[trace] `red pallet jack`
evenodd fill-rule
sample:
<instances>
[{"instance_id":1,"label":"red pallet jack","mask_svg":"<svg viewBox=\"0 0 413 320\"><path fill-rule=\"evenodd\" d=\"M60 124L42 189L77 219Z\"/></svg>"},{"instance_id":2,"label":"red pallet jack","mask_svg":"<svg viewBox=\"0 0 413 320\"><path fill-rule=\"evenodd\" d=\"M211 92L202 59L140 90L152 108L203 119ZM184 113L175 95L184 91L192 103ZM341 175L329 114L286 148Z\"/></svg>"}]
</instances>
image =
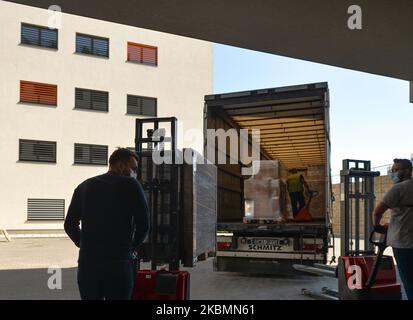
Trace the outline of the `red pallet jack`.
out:
<instances>
[{"instance_id":1,"label":"red pallet jack","mask_svg":"<svg viewBox=\"0 0 413 320\"><path fill-rule=\"evenodd\" d=\"M379 176L379 172L371 171L370 161L356 160L343 160L343 169L340 173L341 178L340 217L341 230L340 234L341 252L337 266L321 265L308 266L300 265L293 265L296 270L312 274L334 277L338 279L338 290L323 287L321 293L310 290L302 289L302 294L316 299L343 300L401 300L401 287L397 280L397 275L392 256L383 256L386 247L387 227L379 232L372 231L371 213L374 208L374 177ZM377 247L377 254L374 253Z\"/></svg>"},{"instance_id":2,"label":"red pallet jack","mask_svg":"<svg viewBox=\"0 0 413 320\"><path fill-rule=\"evenodd\" d=\"M138 270L136 277L132 300L190 300L190 277L188 272L184 271L172 271L170 270L162 269L160 270Z\"/></svg>"},{"instance_id":3,"label":"red pallet jack","mask_svg":"<svg viewBox=\"0 0 413 320\"><path fill-rule=\"evenodd\" d=\"M309 210L310 205L313 198L317 196L318 196L319 193L316 191L309 191L309 199L305 207L300 209L295 218L294 217L294 221L299 222L310 222L314 219L313 218Z\"/></svg>"},{"instance_id":4,"label":"red pallet jack","mask_svg":"<svg viewBox=\"0 0 413 320\"><path fill-rule=\"evenodd\" d=\"M148 200L150 210L151 228L149 236L140 249L139 258L146 262L151 261L151 269L140 270L140 260L138 263L132 300L190 300L190 272L179 270L180 265L179 250L180 246L179 239L179 216L180 210L178 200L180 196L179 181L179 168L176 164L177 151L176 147L177 123L177 118L159 118L153 119L136 119L136 128L135 151L139 157L138 166L138 177L141 182ZM155 164L153 160L153 153L161 149L172 158L172 164ZM154 133L166 132L165 128L160 128L161 125L168 127L171 133L170 137L158 136ZM163 150L165 141L171 144L171 150ZM149 127L146 137L144 137L144 126ZM157 267L167 265L167 269Z\"/></svg>"},{"instance_id":5,"label":"red pallet jack","mask_svg":"<svg viewBox=\"0 0 413 320\"><path fill-rule=\"evenodd\" d=\"M397 281L397 275L393 257L383 255L386 248L387 228L387 224L382 233L373 231L370 236L370 242L378 248L377 254L339 257L338 266L334 272L334 276L338 278L338 291L323 286L321 293L313 292L312 290L302 289L302 294L306 296L318 299L333 300L401 300L401 286ZM332 272L328 269L317 266L312 269L300 270L315 274L327 276L333 276Z\"/></svg>"},{"instance_id":6,"label":"red pallet jack","mask_svg":"<svg viewBox=\"0 0 413 320\"><path fill-rule=\"evenodd\" d=\"M386 224L381 232L373 231L370 236L370 242L375 245L378 249L377 255L344 256L339 258L337 271L338 273L339 298L343 300L401 300L401 286L397 281L397 274L392 256L383 256L386 247L387 231L388 226Z\"/></svg>"}]
</instances>

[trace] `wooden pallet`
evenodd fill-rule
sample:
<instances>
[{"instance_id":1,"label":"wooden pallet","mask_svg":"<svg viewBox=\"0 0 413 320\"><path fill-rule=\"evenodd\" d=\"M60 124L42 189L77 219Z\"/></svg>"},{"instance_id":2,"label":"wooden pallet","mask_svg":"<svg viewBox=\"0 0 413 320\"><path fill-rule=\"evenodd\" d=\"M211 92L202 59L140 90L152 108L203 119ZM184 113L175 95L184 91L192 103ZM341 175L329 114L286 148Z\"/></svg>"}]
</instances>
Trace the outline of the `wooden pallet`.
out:
<instances>
[{"instance_id":1,"label":"wooden pallet","mask_svg":"<svg viewBox=\"0 0 413 320\"><path fill-rule=\"evenodd\" d=\"M262 218L252 218L254 219L244 217L243 222L247 224L280 224L286 222L283 220L276 219Z\"/></svg>"},{"instance_id":2,"label":"wooden pallet","mask_svg":"<svg viewBox=\"0 0 413 320\"><path fill-rule=\"evenodd\" d=\"M205 261L209 259L209 258L213 258L215 255L216 254L212 251L209 251L205 252L197 256L196 260L199 261Z\"/></svg>"}]
</instances>

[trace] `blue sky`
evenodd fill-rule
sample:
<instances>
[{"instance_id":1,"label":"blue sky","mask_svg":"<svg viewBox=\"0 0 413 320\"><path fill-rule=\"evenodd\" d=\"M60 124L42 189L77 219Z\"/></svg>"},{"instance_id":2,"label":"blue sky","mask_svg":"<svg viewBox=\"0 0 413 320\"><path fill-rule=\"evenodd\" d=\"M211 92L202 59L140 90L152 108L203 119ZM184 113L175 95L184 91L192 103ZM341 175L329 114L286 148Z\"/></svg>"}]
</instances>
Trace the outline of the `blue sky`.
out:
<instances>
[{"instance_id":1,"label":"blue sky","mask_svg":"<svg viewBox=\"0 0 413 320\"><path fill-rule=\"evenodd\" d=\"M329 85L331 114L330 112L332 153L331 158L333 176L340 172L342 159L349 158L372 161L372 167L392 163L392 158L399 157L409 158L413 151L413 104L409 104L409 82L315 63L216 44L214 55L214 92L218 93L327 81Z\"/></svg>"}]
</instances>

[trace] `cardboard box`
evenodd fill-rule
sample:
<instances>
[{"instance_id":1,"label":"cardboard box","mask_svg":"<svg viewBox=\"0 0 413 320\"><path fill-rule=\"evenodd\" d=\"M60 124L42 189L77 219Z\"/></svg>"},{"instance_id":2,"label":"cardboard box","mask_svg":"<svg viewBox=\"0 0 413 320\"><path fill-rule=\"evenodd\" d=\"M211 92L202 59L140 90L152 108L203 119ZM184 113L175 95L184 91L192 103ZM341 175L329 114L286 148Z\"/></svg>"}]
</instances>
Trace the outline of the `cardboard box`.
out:
<instances>
[{"instance_id":1,"label":"cardboard box","mask_svg":"<svg viewBox=\"0 0 413 320\"><path fill-rule=\"evenodd\" d=\"M282 221L284 217L285 196L286 190L285 184L282 180L270 178L263 176L254 176L244 182L244 186L245 208L246 218L255 219L268 219L278 221Z\"/></svg>"},{"instance_id":2,"label":"cardboard box","mask_svg":"<svg viewBox=\"0 0 413 320\"><path fill-rule=\"evenodd\" d=\"M275 179L285 179L288 174L288 170L287 169L280 161L276 160L261 160L259 161L253 161L253 166L259 170L254 176L255 178L260 179L270 178Z\"/></svg>"}]
</instances>

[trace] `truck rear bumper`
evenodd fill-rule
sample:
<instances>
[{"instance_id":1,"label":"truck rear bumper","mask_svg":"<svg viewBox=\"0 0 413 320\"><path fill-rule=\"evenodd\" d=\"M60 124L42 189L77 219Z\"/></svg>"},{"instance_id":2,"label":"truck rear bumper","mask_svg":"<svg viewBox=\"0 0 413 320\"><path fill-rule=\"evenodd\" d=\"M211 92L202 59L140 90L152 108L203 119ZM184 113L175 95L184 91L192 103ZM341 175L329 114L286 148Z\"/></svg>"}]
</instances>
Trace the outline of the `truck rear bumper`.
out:
<instances>
[{"instance_id":1,"label":"truck rear bumper","mask_svg":"<svg viewBox=\"0 0 413 320\"><path fill-rule=\"evenodd\" d=\"M281 253L269 252L256 252L234 251L217 251L216 254L217 257L230 257L249 258L253 258L276 259L288 260L301 261L299 262L308 260L313 263L316 263L316 261L324 261L326 257L324 254L306 253L285 253L279 252Z\"/></svg>"},{"instance_id":2,"label":"truck rear bumper","mask_svg":"<svg viewBox=\"0 0 413 320\"><path fill-rule=\"evenodd\" d=\"M217 256L214 261L214 271L223 272L238 272L243 273L264 275L287 274L303 274L300 272L295 270L292 266L298 263L311 265L314 263L324 263L324 260L310 260L304 261L292 259L277 259L259 258L231 257Z\"/></svg>"}]
</instances>

